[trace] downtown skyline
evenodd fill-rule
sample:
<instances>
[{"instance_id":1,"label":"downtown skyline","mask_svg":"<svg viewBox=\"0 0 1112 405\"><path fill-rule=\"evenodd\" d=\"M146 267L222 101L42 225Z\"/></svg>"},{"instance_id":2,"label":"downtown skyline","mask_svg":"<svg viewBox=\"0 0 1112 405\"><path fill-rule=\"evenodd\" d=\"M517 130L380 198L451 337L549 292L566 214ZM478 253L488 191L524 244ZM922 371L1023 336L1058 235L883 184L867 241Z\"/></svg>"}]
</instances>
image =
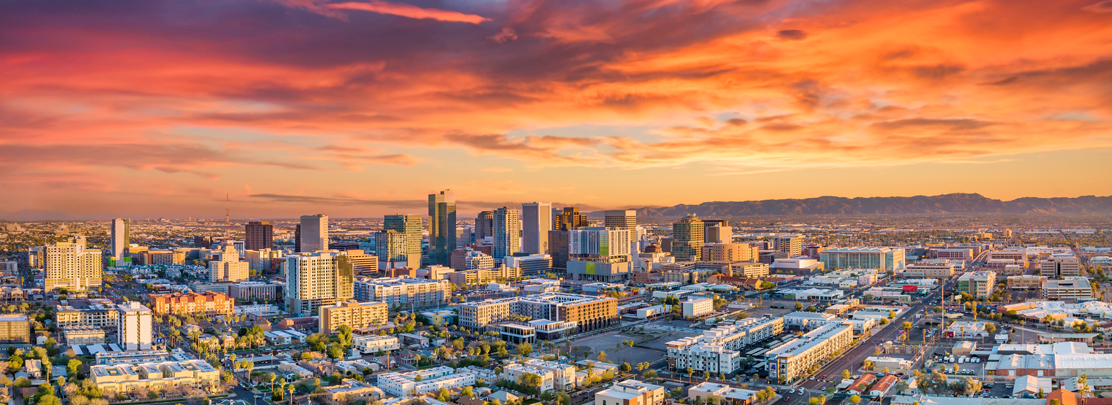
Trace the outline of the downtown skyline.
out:
<instances>
[{"instance_id":1,"label":"downtown skyline","mask_svg":"<svg viewBox=\"0 0 1112 405\"><path fill-rule=\"evenodd\" d=\"M338 218L424 212L422 197L435 190L456 190L461 215L534 200L582 207L586 211L681 204L829 196L856 197L979 193L990 198L1112 196L1112 168L1112 125L1112 1L1011 2L993 1L885 2L714 1L418 1L328 2L308 0L237 0L228 2L154 1L141 3L49 1L5 4L0 36L19 39L0 45L0 184L0 211L60 211L84 217L223 217L226 194L233 201L233 217L275 218L322 212Z\"/></svg>"}]
</instances>

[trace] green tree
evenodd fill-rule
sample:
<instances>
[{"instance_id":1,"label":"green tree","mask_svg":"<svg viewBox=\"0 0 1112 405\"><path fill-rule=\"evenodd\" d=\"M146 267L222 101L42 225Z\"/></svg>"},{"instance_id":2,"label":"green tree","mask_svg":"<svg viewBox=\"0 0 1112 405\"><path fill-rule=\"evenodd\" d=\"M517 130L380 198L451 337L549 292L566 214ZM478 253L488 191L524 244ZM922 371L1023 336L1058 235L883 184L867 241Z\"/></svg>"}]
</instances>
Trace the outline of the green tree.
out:
<instances>
[{"instance_id":1,"label":"green tree","mask_svg":"<svg viewBox=\"0 0 1112 405\"><path fill-rule=\"evenodd\" d=\"M441 388L438 392L437 396L437 400L441 401L442 402L446 402L450 401L451 398L450 393L446 388Z\"/></svg>"},{"instance_id":2,"label":"green tree","mask_svg":"<svg viewBox=\"0 0 1112 405\"><path fill-rule=\"evenodd\" d=\"M857 395L852 395L851 397L850 395L849 401L853 404L859 404L861 401L861 397Z\"/></svg>"},{"instance_id":3,"label":"green tree","mask_svg":"<svg viewBox=\"0 0 1112 405\"><path fill-rule=\"evenodd\" d=\"M846 369L841 373L843 379L849 379L851 376L851 374L850 370Z\"/></svg>"},{"instance_id":4,"label":"green tree","mask_svg":"<svg viewBox=\"0 0 1112 405\"><path fill-rule=\"evenodd\" d=\"M528 342L523 342L517 346L516 351L518 354L524 357L529 356L533 351L532 345Z\"/></svg>"},{"instance_id":5,"label":"green tree","mask_svg":"<svg viewBox=\"0 0 1112 405\"><path fill-rule=\"evenodd\" d=\"M607 355L605 351L600 351L597 355L597 359L601 362L605 362L607 357Z\"/></svg>"},{"instance_id":6,"label":"green tree","mask_svg":"<svg viewBox=\"0 0 1112 405\"><path fill-rule=\"evenodd\" d=\"M23 368L24 362L23 358L19 355L12 355L9 359L9 369L13 375L14 374Z\"/></svg>"}]
</instances>

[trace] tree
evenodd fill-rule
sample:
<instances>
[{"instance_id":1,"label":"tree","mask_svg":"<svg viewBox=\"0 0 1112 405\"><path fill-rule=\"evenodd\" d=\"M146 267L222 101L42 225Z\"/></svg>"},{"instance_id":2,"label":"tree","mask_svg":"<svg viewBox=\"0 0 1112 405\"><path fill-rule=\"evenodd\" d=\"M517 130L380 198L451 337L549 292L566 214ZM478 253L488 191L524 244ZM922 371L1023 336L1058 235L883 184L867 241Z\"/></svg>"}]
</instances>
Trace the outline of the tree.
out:
<instances>
[{"instance_id":1,"label":"tree","mask_svg":"<svg viewBox=\"0 0 1112 405\"><path fill-rule=\"evenodd\" d=\"M1050 399L1049 404L1047 405L1061 405L1061 401L1058 399Z\"/></svg>"},{"instance_id":2,"label":"tree","mask_svg":"<svg viewBox=\"0 0 1112 405\"><path fill-rule=\"evenodd\" d=\"M465 386L461 391L461 396L474 397L473 389L472 386Z\"/></svg>"},{"instance_id":3,"label":"tree","mask_svg":"<svg viewBox=\"0 0 1112 405\"><path fill-rule=\"evenodd\" d=\"M438 392L437 396L437 400L441 401L442 402L446 402L450 401L451 398L450 393L446 388L441 388Z\"/></svg>"},{"instance_id":4,"label":"tree","mask_svg":"<svg viewBox=\"0 0 1112 405\"><path fill-rule=\"evenodd\" d=\"M691 377L693 377L694 371L692 367L688 367L686 370L687 374L689 377L689 382L691 381Z\"/></svg>"},{"instance_id":5,"label":"tree","mask_svg":"<svg viewBox=\"0 0 1112 405\"><path fill-rule=\"evenodd\" d=\"M866 370L871 370L874 366L874 362L870 360L865 360L863 363L862 368Z\"/></svg>"},{"instance_id":6,"label":"tree","mask_svg":"<svg viewBox=\"0 0 1112 405\"><path fill-rule=\"evenodd\" d=\"M20 355L16 354L10 357L8 362L9 368L12 374L17 372L22 369L24 362L23 358Z\"/></svg>"},{"instance_id":7,"label":"tree","mask_svg":"<svg viewBox=\"0 0 1112 405\"><path fill-rule=\"evenodd\" d=\"M40 397L36 405L62 405L61 400L52 394L48 394Z\"/></svg>"},{"instance_id":8,"label":"tree","mask_svg":"<svg viewBox=\"0 0 1112 405\"><path fill-rule=\"evenodd\" d=\"M607 357L607 356L605 351L600 351L597 355L597 359L601 362L605 362Z\"/></svg>"},{"instance_id":9,"label":"tree","mask_svg":"<svg viewBox=\"0 0 1112 405\"><path fill-rule=\"evenodd\" d=\"M517 346L516 350L517 354L518 354L524 357L527 356L533 352L533 346L528 342L523 342Z\"/></svg>"},{"instance_id":10,"label":"tree","mask_svg":"<svg viewBox=\"0 0 1112 405\"><path fill-rule=\"evenodd\" d=\"M861 401L861 397L857 395L851 395L849 399L851 403L855 404L859 404Z\"/></svg>"},{"instance_id":11,"label":"tree","mask_svg":"<svg viewBox=\"0 0 1112 405\"><path fill-rule=\"evenodd\" d=\"M800 311L802 308L803 310L803 305L801 303L797 302L796 302L794 307L795 311Z\"/></svg>"},{"instance_id":12,"label":"tree","mask_svg":"<svg viewBox=\"0 0 1112 405\"><path fill-rule=\"evenodd\" d=\"M844 379L848 379L851 377L851 373L850 370L846 369L842 371L842 378Z\"/></svg>"},{"instance_id":13,"label":"tree","mask_svg":"<svg viewBox=\"0 0 1112 405\"><path fill-rule=\"evenodd\" d=\"M620 366L620 371L623 373L628 373L631 371L632 367L628 362L623 362Z\"/></svg>"},{"instance_id":14,"label":"tree","mask_svg":"<svg viewBox=\"0 0 1112 405\"><path fill-rule=\"evenodd\" d=\"M79 371L82 364L81 360L75 359L69 359L67 366L67 371L68 375L76 377Z\"/></svg>"},{"instance_id":15,"label":"tree","mask_svg":"<svg viewBox=\"0 0 1112 405\"><path fill-rule=\"evenodd\" d=\"M653 380L657 379L658 375L656 371L651 369L643 373L643 377L649 380Z\"/></svg>"}]
</instances>

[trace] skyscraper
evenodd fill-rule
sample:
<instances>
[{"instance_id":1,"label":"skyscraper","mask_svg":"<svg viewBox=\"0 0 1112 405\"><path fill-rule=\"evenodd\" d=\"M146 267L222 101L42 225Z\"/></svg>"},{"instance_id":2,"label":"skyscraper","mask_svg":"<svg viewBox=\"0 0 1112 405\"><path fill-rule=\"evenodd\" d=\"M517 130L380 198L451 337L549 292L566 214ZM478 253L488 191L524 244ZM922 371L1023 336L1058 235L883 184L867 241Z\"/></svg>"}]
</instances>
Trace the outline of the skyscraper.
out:
<instances>
[{"instance_id":1,"label":"skyscraper","mask_svg":"<svg viewBox=\"0 0 1112 405\"><path fill-rule=\"evenodd\" d=\"M689 214L688 216L673 224L673 239L671 251L677 262L684 261L699 261L700 259L705 238L704 233L705 228L703 223L698 217L693 214Z\"/></svg>"},{"instance_id":2,"label":"skyscraper","mask_svg":"<svg viewBox=\"0 0 1112 405\"><path fill-rule=\"evenodd\" d=\"M410 265L408 261L408 236L404 233L399 232L395 230L385 230L375 234L376 247L376 253L379 263L379 268L386 270L404 266L411 267L416 267L416 265ZM420 258L419 252L415 260Z\"/></svg>"},{"instance_id":3,"label":"skyscraper","mask_svg":"<svg viewBox=\"0 0 1112 405\"><path fill-rule=\"evenodd\" d=\"M578 207L564 207L563 212L557 215L554 221L553 229L567 231L578 227L589 226L586 215L580 214Z\"/></svg>"},{"instance_id":4,"label":"skyscraper","mask_svg":"<svg viewBox=\"0 0 1112 405\"><path fill-rule=\"evenodd\" d=\"M303 215L300 219L300 231L299 235L300 243L300 252L312 252L329 249L328 220L327 215L321 214Z\"/></svg>"},{"instance_id":5,"label":"skyscraper","mask_svg":"<svg viewBox=\"0 0 1112 405\"><path fill-rule=\"evenodd\" d=\"M413 214L396 214L384 216L384 230L391 230L405 235L406 239L404 250L405 254L405 259L408 267L417 268L421 266L421 246L423 225L421 216Z\"/></svg>"},{"instance_id":6,"label":"skyscraper","mask_svg":"<svg viewBox=\"0 0 1112 405\"><path fill-rule=\"evenodd\" d=\"M778 235L773 240L773 249L777 250L786 254L790 257L800 256L802 252L802 243L803 237L799 235Z\"/></svg>"},{"instance_id":7,"label":"skyscraper","mask_svg":"<svg viewBox=\"0 0 1112 405\"><path fill-rule=\"evenodd\" d=\"M58 288L65 288L71 291L87 290L91 287L96 287L102 284L103 267L102 254L101 250L90 250L86 249L85 237L76 236L67 242L59 242L45 248L44 261L45 275L44 286L46 291L52 291Z\"/></svg>"},{"instance_id":8,"label":"skyscraper","mask_svg":"<svg viewBox=\"0 0 1112 405\"><path fill-rule=\"evenodd\" d=\"M494 213L494 238L493 257L497 260L502 260L505 256L509 256L521 251L520 246L521 227L520 214L518 210L506 207L497 209Z\"/></svg>"},{"instance_id":9,"label":"skyscraper","mask_svg":"<svg viewBox=\"0 0 1112 405\"><path fill-rule=\"evenodd\" d=\"M549 253L548 231L550 230L552 223L552 212L550 203L543 203L535 202L522 204L522 215L523 225L522 244L523 251L532 254L542 254Z\"/></svg>"},{"instance_id":10,"label":"skyscraper","mask_svg":"<svg viewBox=\"0 0 1112 405\"><path fill-rule=\"evenodd\" d=\"M287 257L285 267L287 279L286 295L287 311L294 316L308 316L318 312L319 308L348 300L354 296L354 267L347 255L342 253L322 251L323 252L303 253Z\"/></svg>"},{"instance_id":11,"label":"skyscraper","mask_svg":"<svg viewBox=\"0 0 1112 405\"><path fill-rule=\"evenodd\" d=\"M493 237L493 211L482 211L477 216L475 224L475 243L479 243L487 237Z\"/></svg>"},{"instance_id":12,"label":"skyscraper","mask_svg":"<svg viewBox=\"0 0 1112 405\"><path fill-rule=\"evenodd\" d=\"M448 266L450 259L450 253L457 248L456 231L456 202L454 194L451 190L445 190L435 194L429 194L429 207L430 263Z\"/></svg>"},{"instance_id":13,"label":"skyscraper","mask_svg":"<svg viewBox=\"0 0 1112 405\"><path fill-rule=\"evenodd\" d=\"M635 230L637 225L636 216L636 210L612 210L604 212L604 226L608 228L614 228L631 230Z\"/></svg>"},{"instance_id":14,"label":"skyscraper","mask_svg":"<svg viewBox=\"0 0 1112 405\"><path fill-rule=\"evenodd\" d=\"M245 250L260 250L273 248L273 226L268 222L249 222L245 227Z\"/></svg>"},{"instance_id":15,"label":"skyscraper","mask_svg":"<svg viewBox=\"0 0 1112 405\"><path fill-rule=\"evenodd\" d=\"M120 262L122 260L124 252L130 243L130 219L116 218L112 220L111 227L111 253L116 262Z\"/></svg>"}]
</instances>

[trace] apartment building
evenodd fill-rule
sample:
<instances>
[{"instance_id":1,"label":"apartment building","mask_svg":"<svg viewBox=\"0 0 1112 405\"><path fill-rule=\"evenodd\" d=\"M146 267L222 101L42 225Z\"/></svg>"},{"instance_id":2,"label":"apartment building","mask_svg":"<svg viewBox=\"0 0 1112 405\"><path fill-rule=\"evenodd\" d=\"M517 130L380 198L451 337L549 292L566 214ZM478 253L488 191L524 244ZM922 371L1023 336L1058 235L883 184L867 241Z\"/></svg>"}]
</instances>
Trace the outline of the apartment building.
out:
<instances>
[{"instance_id":1,"label":"apartment building","mask_svg":"<svg viewBox=\"0 0 1112 405\"><path fill-rule=\"evenodd\" d=\"M978 299L987 298L991 295L995 286L996 273L989 271L980 271L976 272L970 272L962 274L958 279L957 291L967 293Z\"/></svg>"},{"instance_id":2,"label":"apartment building","mask_svg":"<svg viewBox=\"0 0 1112 405\"><path fill-rule=\"evenodd\" d=\"M1081 267L1080 262L1077 257L1071 254L1054 254L1042 260L1039 265L1041 274L1050 277L1060 278L1069 277L1076 277L1081 276Z\"/></svg>"},{"instance_id":3,"label":"apartment building","mask_svg":"<svg viewBox=\"0 0 1112 405\"><path fill-rule=\"evenodd\" d=\"M442 366L423 370L404 372L394 372L378 375L378 386L385 392L398 397L436 392L443 388L452 389L475 385L478 379L475 374L470 373L462 369L458 372L449 367Z\"/></svg>"},{"instance_id":4,"label":"apartment building","mask_svg":"<svg viewBox=\"0 0 1112 405\"><path fill-rule=\"evenodd\" d=\"M360 302L353 300L328 306L321 307L319 313L319 332L323 334L334 334L341 325L347 325L356 330L386 324L388 320L388 305L383 302Z\"/></svg>"},{"instance_id":5,"label":"apartment building","mask_svg":"<svg viewBox=\"0 0 1112 405\"><path fill-rule=\"evenodd\" d=\"M783 318L770 318L762 319L751 318L741 320L731 325L722 324L712 329L703 332L703 335L684 338L666 343L669 368L682 369L689 367L699 371L730 373L738 371L743 356L740 350L750 345L755 344L783 333L785 324Z\"/></svg>"},{"instance_id":6,"label":"apartment building","mask_svg":"<svg viewBox=\"0 0 1112 405\"><path fill-rule=\"evenodd\" d=\"M105 331L101 328L90 326L71 326L60 329L63 340L61 343L72 346L76 345L107 344Z\"/></svg>"},{"instance_id":7,"label":"apartment building","mask_svg":"<svg viewBox=\"0 0 1112 405\"><path fill-rule=\"evenodd\" d=\"M354 290L354 298L359 301L367 302L376 301L383 302L390 307L401 306L408 310L442 306L450 301L452 289L447 280L437 279L402 278L370 278L360 277L355 281Z\"/></svg>"},{"instance_id":8,"label":"apartment building","mask_svg":"<svg viewBox=\"0 0 1112 405\"><path fill-rule=\"evenodd\" d=\"M1006 284L1009 289L1037 289L1042 288L1043 284L1048 281L1048 277L1044 276L1028 275L1019 275L1015 276L1010 276L1006 278Z\"/></svg>"},{"instance_id":9,"label":"apartment building","mask_svg":"<svg viewBox=\"0 0 1112 405\"><path fill-rule=\"evenodd\" d=\"M160 388L170 386L191 386L201 388L209 386L214 386L220 383L220 371L203 360L187 360L180 362L164 362L133 364L95 365L90 367L90 375L93 381L101 390L125 393L140 389Z\"/></svg>"},{"instance_id":10,"label":"apartment building","mask_svg":"<svg viewBox=\"0 0 1112 405\"><path fill-rule=\"evenodd\" d=\"M539 376L541 381L538 387L539 391L542 392L553 390L555 386L555 375L551 370L541 367L537 367L530 364L512 363L503 367L503 372L501 378L512 381L521 381L522 377L528 374L533 374Z\"/></svg>"},{"instance_id":11,"label":"apartment building","mask_svg":"<svg viewBox=\"0 0 1112 405\"><path fill-rule=\"evenodd\" d=\"M517 279L522 277L522 269L504 266L501 266L496 268L487 270L481 269L448 273L447 276L449 281L457 285L472 285L478 283L486 283L512 279Z\"/></svg>"},{"instance_id":12,"label":"apartment building","mask_svg":"<svg viewBox=\"0 0 1112 405\"><path fill-rule=\"evenodd\" d=\"M238 283L232 284L228 286L228 296L233 299L259 300L266 301L272 301L278 299L278 284L254 281L245 281Z\"/></svg>"},{"instance_id":13,"label":"apartment building","mask_svg":"<svg viewBox=\"0 0 1112 405\"><path fill-rule=\"evenodd\" d=\"M617 383L610 387L595 394L594 405L662 405L665 400L665 391L664 387L630 379Z\"/></svg>"},{"instance_id":14,"label":"apartment building","mask_svg":"<svg viewBox=\"0 0 1112 405\"><path fill-rule=\"evenodd\" d=\"M353 348L364 354L374 354L380 352L388 352L400 349L401 345L399 339L395 336L367 335L357 335L353 337Z\"/></svg>"},{"instance_id":15,"label":"apartment building","mask_svg":"<svg viewBox=\"0 0 1112 405\"><path fill-rule=\"evenodd\" d=\"M78 307L57 305L55 309L55 322L58 328L62 328L72 326L92 326L108 330L115 330L118 326L119 313L116 308L115 304L108 300L100 299L91 300L84 306Z\"/></svg>"},{"instance_id":16,"label":"apartment building","mask_svg":"<svg viewBox=\"0 0 1112 405\"><path fill-rule=\"evenodd\" d=\"M787 235L783 236L778 236L773 238L773 249L785 254L789 257L793 257L800 256L802 252L802 245L803 237L799 235Z\"/></svg>"},{"instance_id":17,"label":"apartment building","mask_svg":"<svg viewBox=\"0 0 1112 405\"><path fill-rule=\"evenodd\" d=\"M842 324L830 323L805 334L801 337L774 348L765 354L770 366L770 379L785 383L793 381L821 360L835 355L850 345L853 339L853 326L849 324Z\"/></svg>"},{"instance_id":18,"label":"apartment building","mask_svg":"<svg viewBox=\"0 0 1112 405\"><path fill-rule=\"evenodd\" d=\"M573 333L580 333L613 326L618 322L617 300L612 298L573 294L555 293L543 293L534 295L476 302L463 303L458 306L460 313L460 326L469 329L477 329L506 318L511 314L523 315L531 318L565 322L574 325L575 329Z\"/></svg>"},{"instance_id":19,"label":"apartment building","mask_svg":"<svg viewBox=\"0 0 1112 405\"><path fill-rule=\"evenodd\" d=\"M1072 300L1085 301L1093 299L1093 290L1090 281L1087 277L1067 277L1062 280L1051 280L1042 282L1042 286L1044 297L1049 300Z\"/></svg>"},{"instance_id":20,"label":"apartment building","mask_svg":"<svg viewBox=\"0 0 1112 405\"><path fill-rule=\"evenodd\" d=\"M304 253L287 257L284 267L287 278L285 293L287 311L294 316L306 316L319 312L319 308L348 300L354 297L354 267L345 254L333 251L320 251L322 252Z\"/></svg>"},{"instance_id":21,"label":"apartment building","mask_svg":"<svg viewBox=\"0 0 1112 405\"><path fill-rule=\"evenodd\" d=\"M24 314L8 314L6 315L0 315L0 343L7 344L29 344L31 341L31 334L30 319Z\"/></svg>"},{"instance_id":22,"label":"apartment building","mask_svg":"<svg viewBox=\"0 0 1112 405\"><path fill-rule=\"evenodd\" d=\"M117 332L119 346L125 350L148 350L152 348L153 340L153 332L152 311L134 300L117 306L118 315Z\"/></svg>"},{"instance_id":23,"label":"apartment building","mask_svg":"<svg viewBox=\"0 0 1112 405\"><path fill-rule=\"evenodd\" d=\"M45 291L51 291L62 288L72 291L82 291L101 286L102 282L103 268L102 251L93 249L86 249L85 237L76 236L65 242L59 242L44 248L44 264L45 272L44 287Z\"/></svg>"},{"instance_id":24,"label":"apartment building","mask_svg":"<svg viewBox=\"0 0 1112 405\"><path fill-rule=\"evenodd\" d=\"M149 295L149 301L153 308L154 313L161 315L169 314L180 315L223 314L227 315L234 314L235 300L224 294L210 291L203 293L188 292L190 293L155 294Z\"/></svg>"},{"instance_id":25,"label":"apartment building","mask_svg":"<svg viewBox=\"0 0 1112 405\"><path fill-rule=\"evenodd\" d=\"M986 262L992 262L996 261L1013 264L1017 264L1024 268L1028 266L1029 262L1028 262L1026 249L1005 249L1000 251L991 251L986 254Z\"/></svg>"}]
</instances>

